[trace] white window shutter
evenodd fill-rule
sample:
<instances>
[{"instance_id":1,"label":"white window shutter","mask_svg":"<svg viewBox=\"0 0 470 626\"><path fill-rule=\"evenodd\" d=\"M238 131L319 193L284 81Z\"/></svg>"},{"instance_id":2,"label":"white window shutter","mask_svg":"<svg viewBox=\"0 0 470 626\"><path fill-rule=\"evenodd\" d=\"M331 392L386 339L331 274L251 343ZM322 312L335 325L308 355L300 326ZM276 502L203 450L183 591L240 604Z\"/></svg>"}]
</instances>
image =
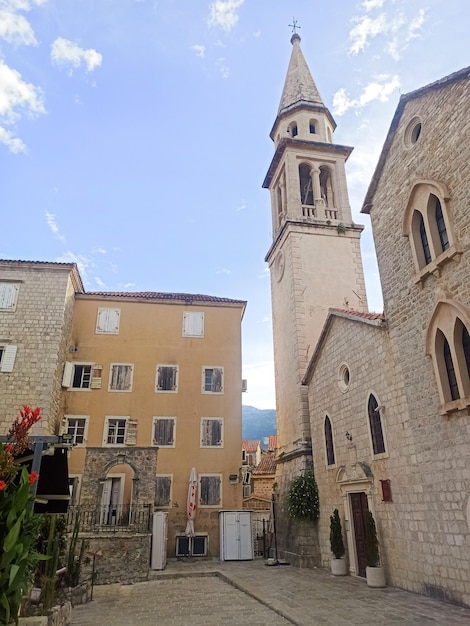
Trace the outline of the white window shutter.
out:
<instances>
[{"instance_id":1,"label":"white window shutter","mask_svg":"<svg viewBox=\"0 0 470 626\"><path fill-rule=\"evenodd\" d=\"M15 360L17 351L17 346L9 345L5 345L3 355L1 366L1 372L12 372L13 370Z\"/></svg>"},{"instance_id":2,"label":"white window shutter","mask_svg":"<svg viewBox=\"0 0 470 626\"><path fill-rule=\"evenodd\" d=\"M18 291L18 286L14 284L8 283L2 283L0 286L0 309L9 310L14 310L16 302L16 298Z\"/></svg>"},{"instance_id":3,"label":"white window shutter","mask_svg":"<svg viewBox=\"0 0 470 626\"><path fill-rule=\"evenodd\" d=\"M74 365L70 362L66 362L64 366L64 369L62 382L62 386L67 388L71 387L72 383L72 379L74 370Z\"/></svg>"},{"instance_id":4,"label":"white window shutter","mask_svg":"<svg viewBox=\"0 0 470 626\"><path fill-rule=\"evenodd\" d=\"M137 427L138 423L137 420L133 420L129 419L127 422L126 440L125 438L126 445L136 445L137 441Z\"/></svg>"}]
</instances>

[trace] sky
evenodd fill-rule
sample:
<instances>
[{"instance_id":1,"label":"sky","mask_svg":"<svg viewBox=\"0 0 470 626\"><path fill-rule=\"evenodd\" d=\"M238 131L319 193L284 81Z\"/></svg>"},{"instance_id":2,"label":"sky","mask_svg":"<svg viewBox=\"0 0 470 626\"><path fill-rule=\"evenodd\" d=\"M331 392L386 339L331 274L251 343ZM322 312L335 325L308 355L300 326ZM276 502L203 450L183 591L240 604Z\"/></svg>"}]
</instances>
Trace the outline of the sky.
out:
<instances>
[{"instance_id":1,"label":"sky","mask_svg":"<svg viewBox=\"0 0 470 626\"><path fill-rule=\"evenodd\" d=\"M353 220L364 225L362 251L370 311L383 309L369 217L359 212L399 97L468 65L470 5L466 0L332 0L325 2L305 0L0 0L0 258L77 263L87 291L150 291L200 293L249 301L243 322L243 377L249 381L242 403L261 408L275 408L270 281L264 258L272 241L270 195L261 186L275 149L269 135L275 119L292 48L290 42L293 20L298 22L302 50L322 98L337 122L334 142L355 147L346 167Z\"/></svg>"}]
</instances>

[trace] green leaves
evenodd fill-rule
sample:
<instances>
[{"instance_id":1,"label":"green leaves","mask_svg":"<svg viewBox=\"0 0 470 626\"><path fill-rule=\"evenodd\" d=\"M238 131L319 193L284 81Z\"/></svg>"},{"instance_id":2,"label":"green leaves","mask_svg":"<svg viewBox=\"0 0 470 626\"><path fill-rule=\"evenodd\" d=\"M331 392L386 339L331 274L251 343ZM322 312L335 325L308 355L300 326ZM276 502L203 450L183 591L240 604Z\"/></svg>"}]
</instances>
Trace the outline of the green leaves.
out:
<instances>
[{"instance_id":1,"label":"green leaves","mask_svg":"<svg viewBox=\"0 0 470 626\"><path fill-rule=\"evenodd\" d=\"M315 478L314 473L311 471L297 477L292 482L287 497L287 506L290 517L294 519L311 521L315 522L319 517L319 498L318 489Z\"/></svg>"}]
</instances>

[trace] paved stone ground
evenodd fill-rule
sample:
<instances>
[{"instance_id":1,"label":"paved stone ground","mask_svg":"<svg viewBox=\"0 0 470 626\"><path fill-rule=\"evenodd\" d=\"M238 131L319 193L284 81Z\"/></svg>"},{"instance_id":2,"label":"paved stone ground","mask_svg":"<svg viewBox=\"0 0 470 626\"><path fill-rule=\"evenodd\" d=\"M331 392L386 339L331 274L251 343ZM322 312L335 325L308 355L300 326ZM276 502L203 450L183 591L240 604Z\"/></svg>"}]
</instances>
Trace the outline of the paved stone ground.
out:
<instances>
[{"instance_id":1,"label":"paved stone ground","mask_svg":"<svg viewBox=\"0 0 470 626\"><path fill-rule=\"evenodd\" d=\"M86 605L75 607L72 618L72 626L245 626L273 626L293 624L300 626L365 625L404 626L418 625L461 626L470 624L470 610L393 588L370 589L362 579L349 576L333 578L328 571L299 569L289 566L266 567L263 560L243 562L200 561L189 559L185 561L171 561L163 572L153 572L149 582L132 585L108 585L95 587L94 600Z\"/></svg>"}]
</instances>

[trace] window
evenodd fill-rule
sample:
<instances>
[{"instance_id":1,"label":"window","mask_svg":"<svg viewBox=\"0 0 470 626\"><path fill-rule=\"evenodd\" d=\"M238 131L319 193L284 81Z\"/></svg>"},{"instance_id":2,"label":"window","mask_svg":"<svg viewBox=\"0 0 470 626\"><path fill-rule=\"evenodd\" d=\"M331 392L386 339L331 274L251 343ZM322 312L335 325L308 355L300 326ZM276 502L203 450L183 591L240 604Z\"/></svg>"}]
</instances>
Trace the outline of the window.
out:
<instances>
[{"instance_id":1,"label":"window","mask_svg":"<svg viewBox=\"0 0 470 626\"><path fill-rule=\"evenodd\" d=\"M421 134L422 126L421 120L418 116L414 116L408 124L405 130L404 139L405 147L409 149L413 147L414 144L416 144Z\"/></svg>"},{"instance_id":2,"label":"window","mask_svg":"<svg viewBox=\"0 0 470 626\"><path fill-rule=\"evenodd\" d=\"M17 350L17 346L9 345L0 345L0 372L6 372L4 373L12 372L14 365L16 357Z\"/></svg>"},{"instance_id":3,"label":"window","mask_svg":"<svg viewBox=\"0 0 470 626\"><path fill-rule=\"evenodd\" d=\"M79 504L80 495L81 479L81 475L73 475L69 474L69 488L70 498L69 505L75 506Z\"/></svg>"},{"instance_id":4,"label":"window","mask_svg":"<svg viewBox=\"0 0 470 626\"><path fill-rule=\"evenodd\" d=\"M470 323L470 312L465 306L450 300L443 300L438 303L431 319L427 333L426 346L426 353L432 357L441 406L441 413L447 413L470 406L470 337L469 333Z\"/></svg>"},{"instance_id":5,"label":"window","mask_svg":"<svg viewBox=\"0 0 470 626\"><path fill-rule=\"evenodd\" d=\"M221 506L222 498L221 492L222 488L221 474L215 474L211 475L207 474L201 474L199 480L199 503L201 507L217 506Z\"/></svg>"},{"instance_id":6,"label":"window","mask_svg":"<svg viewBox=\"0 0 470 626\"><path fill-rule=\"evenodd\" d=\"M104 438L103 445L116 446L123 445L126 443L127 427L128 417L106 417Z\"/></svg>"},{"instance_id":7,"label":"window","mask_svg":"<svg viewBox=\"0 0 470 626\"><path fill-rule=\"evenodd\" d=\"M109 391L119 391L128 392L132 391L133 373L133 364L125 364L113 363L110 367L109 385L108 388Z\"/></svg>"},{"instance_id":8,"label":"window","mask_svg":"<svg viewBox=\"0 0 470 626\"><path fill-rule=\"evenodd\" d=\"M298 127L296 122L292 122L289 126L288 128L288 132L291 136L292 137L296 137L298 134Z\"/></svg>"},{"instance_id":9,"label":"window","mask_svg":"<svg viewBox=\"0 0 470 626\"><path fill-rule=\"evenodd\" d=\"M120 314L120 308L115 308L101 307L98 308L96 328L96 334L119 334Z\"/></svg>"},{"instance_id":10,"label":"window","mask_svg":"<svg viewBox=\"0 0 470 626\"><path fill-rule=\"evenodd\" d=\"M93 364L81 363L74 363L68 362L65 363L62 386L71 389L90 389L91 385L92 371Z\"/></svg>"},{"instance_id":11,"label":"window","mask_svg":"<svg viewBox=\"0 0 470 626\"><path fill-rule=\"evenodd\" d=\"M224 371L223 367L203 367L202 374L202 393L211 393L222 394L224 390L223 387L223 377Z\"/></svg>"},{"instance_id":12,"label":"window","mask_svg":"<svg viewBox=\"0 0 470 626\"><path fill-rule=\"evenodd\" d=\"M409 238L417 277L416 282L431 274L439 275L439 266L461 253L461 247L456 241L452 231L451 224L445 200L449 195L445 186L439 183L430 181L425 181L415 184L411 193L405 213L403 225L403 234Z\"/></svg>"},{"instance_id":13,"label":"window","mask_svg":"<svg viewBox=\"0 0 470 626\"><path fill-rule=\"evenodd\" d=\"M169 392L176 393L178 384L178 365L157 365L156 382L156 392Z\"/></svg>"},{"instance_id":14,"label":"window","mask_svg":"<svg viewBox=\"0 0 470 626\"><path fill-rule=\"evenodd\" d=\"M176 418L172 417L154 417L153 428L153 444L162 447L175 447L175 434Z\"/></svg>"},{"instance_id":15,"label":"window","mask_svg":"<svg viewBox=\"0 0 470 626\"><path fill-rule=\"evenodd\" d=\"M188 337L204 337L204 313L190 312L183 312L183 336Z\"/></svg>"},{"instance_id":16,"label":"window","mask_svg":"<svg viewBox=\"0 0 470 626\"><path fill-rule=\"evenodd\" d=\"M335 457L333 439L332 427L330 419L328 416L326 416L324 426L325 439L326 451L327 465L329 466L335 464Z\"/></svg>"},{"instance_id":17,"label":"window","mask_svg":"<svg viewBox=\"0 0 470 626\"><path fill-rule=\"evenodd\" d=\"M17 300L18 293L19 289L19 285L14 283L6 282L0 282L0 311L15 311Z\"/></svg>"},{"instance_id":18,"label":"window","mask_svg":"<svg viewBox=\"0 0 470 626\"><path fill-rule=\"evenodd\" d=\"M171 504L171 497L172 475L157 475L156 478L155 505L155 507L160 508L169 508Z\"/></svg>"},{"instance_id":19,"label":"window","mask_svg":"<svg viewBox=\"0 0 470 626\"><path fill-rule=\"evenodd\" d=\"M86 442L87 431L88 425L88 416L65 416L66 424L65 429L65 433L72 436L72 445L83 446Z\"/></svg>"},{"instance_id":20,"label":"window","mask_svg":"<svg viewBox=\"0 0 470 626\"><path fill-rule=\"evenodd\" d=\"M223 418L201 418L201 447L223 447Z\"/></svg>"},{"instance_id":21,"label":"window","mask_svg":"<svg viewBox=\"0 0 470 626\"><path fill-rule=\"evenodd\" d=\"M333 208L335 204L332 179L331 172L329 168L325 166L320 166L320 186L321 196L327 208Z\"/></svg>"},{"instance_id":22,"label":"window","mask_svg":"<svg viewBox=\"0 0 470 626\"><path fill-rule=\"evenodd\" d=\"M316 129L317 121L313 119L312 118L309 122L309 130L310 134L314 134L316 133Z\"/></svg>"},{"instance_id":23,"label":"window","mask_svg":"<svg viewBox=\"0 0 470 626\"><path fill-rule=\"evenodd\" d=\"M314 200L312 184L312 180L310 172L311 167L305 163L301 163L299 166L300 194L301 198L301 205L314 206Z\"/></svg>"},{"instance_id":24,"label":"window","mask_svg":"<svg viewBox=\"0 0 470 626\"><path fill-rule=\"evenodd\" d=\"M381 409L374 395L370 394L368 402L368 413L370 430L374 455L385 453L385 446L382 427L382 422L380 413Z\"/></svg>"}]
</instances>

